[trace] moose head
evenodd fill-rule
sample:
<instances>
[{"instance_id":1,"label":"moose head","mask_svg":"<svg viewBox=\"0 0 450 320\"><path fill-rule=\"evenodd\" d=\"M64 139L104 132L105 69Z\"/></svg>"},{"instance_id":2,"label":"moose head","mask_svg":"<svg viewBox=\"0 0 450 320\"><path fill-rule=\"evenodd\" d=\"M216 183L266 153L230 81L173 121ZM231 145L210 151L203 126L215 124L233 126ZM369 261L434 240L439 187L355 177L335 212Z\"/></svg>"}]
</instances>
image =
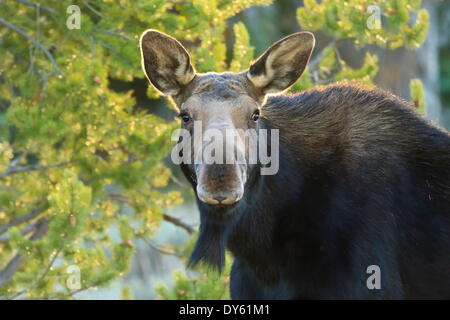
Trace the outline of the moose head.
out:
<instances>
[{"instance_id":1,"label":"moose head","mask_svg":"<svg viewBox=\"0 0 450 320\"><path fill-rule=\"evenodd\" d=\"M143 69L150 83L163 94L171 98L177 106L181 120L181 127L191 133L191 137L213 130L226 138L226 130L237 130L241 133L253 128L257 133L262 126L264 115L262 107L266 100L267 95L279 93L293 85L303 72L308 62L315 43L313 34L306 32L294 33L276 42L271 46L244 71L237 73L197 73L185 48L173 37L155 30L147 30L141 35L140 42ZM257 166L249 162L248 139L243 148L231 148L233 159L244 159L244 161L233 163L218 161L214 163L184 163L184 172L193 185L199 200L204 204L215 207L229 207L235 204L243 197L247 182ZM209 147L209 143L197 144L193 141L191 150L193 159ZM224 142L225 147L235 142L227 138Z\"/></svg>"}]
</instances>

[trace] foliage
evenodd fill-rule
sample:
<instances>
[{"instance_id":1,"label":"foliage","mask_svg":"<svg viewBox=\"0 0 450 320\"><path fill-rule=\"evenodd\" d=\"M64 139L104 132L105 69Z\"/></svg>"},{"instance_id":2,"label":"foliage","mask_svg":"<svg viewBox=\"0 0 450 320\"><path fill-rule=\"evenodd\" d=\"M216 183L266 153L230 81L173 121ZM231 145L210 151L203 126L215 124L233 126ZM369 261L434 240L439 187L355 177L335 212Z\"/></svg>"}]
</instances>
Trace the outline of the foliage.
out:
<instances>
[{"instance_id":1,"label":"foliage","mask_svg":"<svg viewBox=\"0 0 450 320\"><path fill-rule=\"evenodd\" d=\"M426 10L420 8L421 0L389 0L385 1L357 0L348 1L344 0L304 0L304 6L297 9L297 19L302 29L311 31L320 30L330 37L331 41L318 58L310 63L310 72L297 82L291 90L295 91L309 88L316 84L324 84L336 81L355 81L369 85L373 85L373 80L378 70L376 55L366 51L363 65L359 68L355 69L349 66L340 56L338 47L344 40L349 41L357 48L363 48L369 45L374 45L388 49L395 49L402 46L411 49L417 49L426 38L429 22L429 16ZM379 10L379 18L372 10Z\"/></svg>"},{"instance_id":2,"label":"foliage","mask_svg":"<svg viewBox=\"0 0 450 320\"><path fill-rule=\"evenodd\" d=\"M165 283L161 283L156 286L157 298L167 300L212 300L229 299L229 284L232 258L228 253L226 259L227 262L225 267L221 274L211 268L199 265L195 267L196 268L190 272L193 274L188 276L179 270L175 270L173 273L173 285L170 289ZM176 251L184 256L184 262L187 262L187 258L192 250L195 242L197 235L182 248L175 248Z\"/></svg>"},{"instance_id":3,"label":"foliage","mask_svg":"<svg viewBox=\"0 0 450 320\"><path fill-rule=\"evenodd\" d=\"M409 48L417 48L426 38L428 27L428 12L424 9L420 9L421 0L389 0L385 1L355 0L350 1L342 0L304 0L304 7L298 9L297 14L300 25L307 30L317 30L321 29L331 36L342 39L346 39L351 38L356 46L361 46L369 44L374 44L392 49L402 46ZM376 5L380 11L381 25L374 24L371 26L373 11L370 10ZM416 24L410 25L413 14L417 14Z\"/></svg>"},{"instance_id":4,"label":"foliage","mask_svg":"<svg viewBox=\"0 0 450 320\"><path fill-rule=\"evenodd\" d=\"M421 83L420 79L415 78L410 80L410 94L413 101L418 111L424 115L426 115L425 94L422 82Z\"/></svg>"},{"instance_id":5,"label":"foliage","mask_svg":"<svg viewBox=\"0 0 450 320\"><path fill-rule=\"evenodd\" d=\"M207 271L196 276L189 277L177 269L174 273L174 285L170 290L164 284L157 287L158 294L157 298L167 300L206 300L229 299L228 284L229 286L229 276L221 277L214 271ZM227 268L226 273L229 274L229 268Z\"/></svg>"}]
</instances>

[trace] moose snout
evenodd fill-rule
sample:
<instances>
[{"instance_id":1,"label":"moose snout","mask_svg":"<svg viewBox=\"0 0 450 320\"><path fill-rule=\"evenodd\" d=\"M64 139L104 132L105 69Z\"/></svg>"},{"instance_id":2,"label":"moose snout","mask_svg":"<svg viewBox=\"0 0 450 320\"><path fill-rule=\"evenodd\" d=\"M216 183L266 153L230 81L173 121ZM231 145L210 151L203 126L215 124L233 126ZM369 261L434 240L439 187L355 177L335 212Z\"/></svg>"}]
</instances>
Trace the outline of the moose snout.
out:
<instances>
[{"instance_id":1,"label":"moose snout","mask_svg":"<svg viewBox=\"0 0 450 320\"><path fill-rule=\"evenodd\" d=\"M245 178L241 169L236 165L223 165L216 164L212 165L205 165L198 169L198 182L196 190L198 198L203 202L213 205L231 205L239 201L243 197Z\"/></svg>"},{"instance_id":2,"label":"moose snout","mask_svg":"<svg viewBox=\"0 0 450 320\"><path fill-rule=\"evenodd\" d=\"M206 191L199 185L197 187L197 194L200 200L208 204L215 205L231 205L235 203L241 199L243 195L243 190L235 190L228 192L211 193Z\"/></svg>"}]
</instances>

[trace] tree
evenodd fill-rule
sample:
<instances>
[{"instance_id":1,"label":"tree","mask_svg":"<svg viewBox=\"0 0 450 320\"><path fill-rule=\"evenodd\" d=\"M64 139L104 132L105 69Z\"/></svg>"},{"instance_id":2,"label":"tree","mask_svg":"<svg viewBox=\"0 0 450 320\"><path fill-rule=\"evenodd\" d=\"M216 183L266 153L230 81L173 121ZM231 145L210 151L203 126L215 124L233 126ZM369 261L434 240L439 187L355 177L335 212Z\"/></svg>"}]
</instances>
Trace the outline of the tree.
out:
<instances>
[{"instance_id":1,"label":"tree","mask_svg":"<svg viewBox=\"0 0 450 320\"><path fill-rule=\"evenodd\" d=\"M314 81L308 81L306 85L299 84L293 89L307 88L314 84L319 84L337 81L355 81L369 85L373 85L373 79L377 72L377 57L367 50L363 65L358 69L353 69L342 60L339 54L338 45L345 40L351 40L353 45L357 48L362 48L369 45L374 45L388 49L395 49L401 46L411 49L417 49L427 36L429 14L425 9L420 9L421 0L396 0L375 2L364 0L355 0L350 2L343 0L334 1L330 0L319 1L305 0L304 7L298 9L297 16L299 24L306 30L321 30L332 39L328 45L319 56L310 63L310 77Z\"/></svg>"},{"instance_id":2,"label":"tree","mask_svg":"<svg viewBox=\"0 0 450 320\"><path fill-rule=\"evenodd\" d=\"M246 69L256 53L250 42L251 38L244 23L233 24L234 42L231 62L227 62L227 48L224 36L228 19L244 9L254 5L268 5L271 0L219 0L110 2L98 0L84 1L79 10L69 1L42 1L38 4L21 0L0 3L0 134L0 298L70 298L76 293L89 288L105 286L126 273L134 248L134 239L147 239L157 230L159 222L164 219L190 230L183 222L167 215L164 209L181 204L182 199L179 193L166 191L172 173L162 162L174 143L169 138L178 121L167 121L137 106L133 92L117 92L110 87L113 80L129 81L144 77L139 64L138 36L149 27L163 31L181 40L189 50L198 72ZM304 0L304 6L298 10L298 21L303 30L322 30L332 37L332 42L312 60L308 71L290 90L298 91L320 84L343 80L355 80L370 84L377 71L377 57L367 53L364 66L354 70L340 58L337 46L342 39L351 39L355 45L361 47L372 44L393 48L403 45L414 49L424 40L427 28L427 15L417 0L384 0L379 6L383 14L382 29L368 29L367 20L373 15L366 10L374 2L368 0L340 1L322 1ZM178 275L173 290L161 287L158 292L162 298L227 298L227 273L217 275L199 266L199 278L189 279L183 274ZM156 105L159 94L149 85L147 95ZM416 14L418 20L411 26L411 16ZM420 84L415 83L412 87L420 89Z\"/></svg>"}]
</instances>

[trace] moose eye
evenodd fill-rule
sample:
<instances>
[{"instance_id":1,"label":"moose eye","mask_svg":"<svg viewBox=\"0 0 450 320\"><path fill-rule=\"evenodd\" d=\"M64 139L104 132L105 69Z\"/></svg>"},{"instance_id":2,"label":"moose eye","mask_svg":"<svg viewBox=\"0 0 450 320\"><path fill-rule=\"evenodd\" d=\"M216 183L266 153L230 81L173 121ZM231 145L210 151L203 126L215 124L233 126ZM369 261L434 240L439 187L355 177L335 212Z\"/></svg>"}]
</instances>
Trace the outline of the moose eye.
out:
<instances>
[{"instance_id":1,"label":"moose eye","mask_svg":"<svg viewBox=\"0 0 450 320\"><path fill-rule=\"evenodd\" d=\"M254 111L251 117L251 120L255 122L259 119L260 115L260 111L258 109Z\"/></svg>"},{"instance_id":2,"label":"moose eye","mask_svg":"<svg viewBox=\"0 0 450 320\"><path fill-rule=\"evenodd\" d=\"M181 113L180 113L179 117L181 118L184 123L190 122L188 121L191 119L188 113L184 112L183 112Z\"/></svg>"}]
</instances>

